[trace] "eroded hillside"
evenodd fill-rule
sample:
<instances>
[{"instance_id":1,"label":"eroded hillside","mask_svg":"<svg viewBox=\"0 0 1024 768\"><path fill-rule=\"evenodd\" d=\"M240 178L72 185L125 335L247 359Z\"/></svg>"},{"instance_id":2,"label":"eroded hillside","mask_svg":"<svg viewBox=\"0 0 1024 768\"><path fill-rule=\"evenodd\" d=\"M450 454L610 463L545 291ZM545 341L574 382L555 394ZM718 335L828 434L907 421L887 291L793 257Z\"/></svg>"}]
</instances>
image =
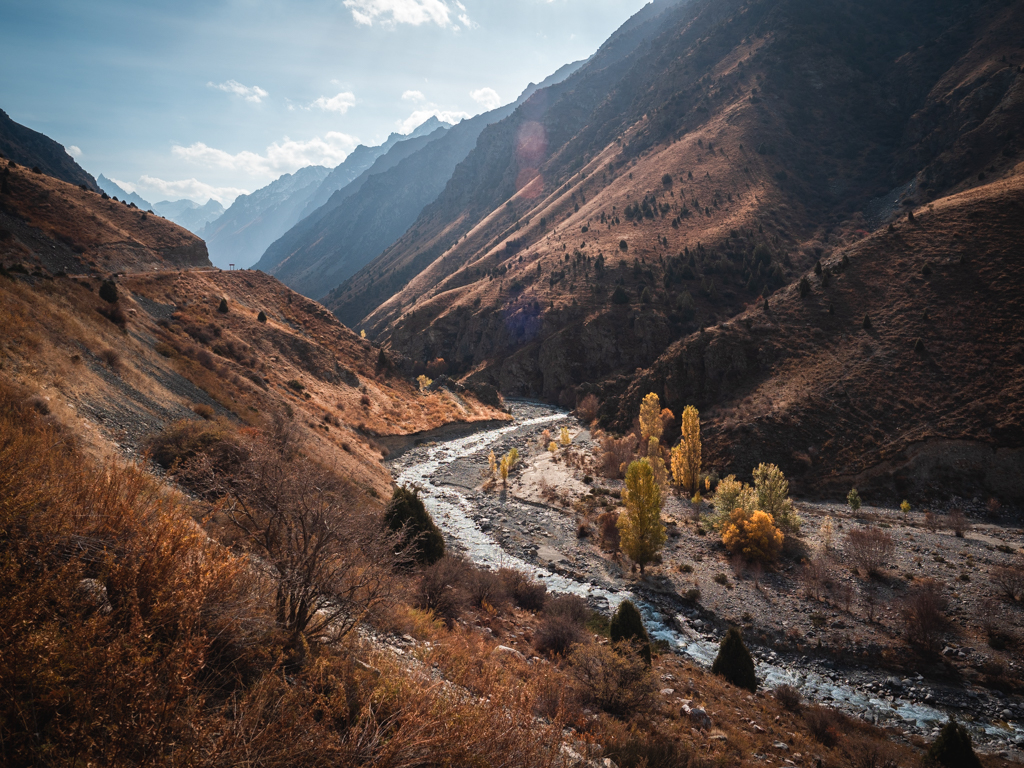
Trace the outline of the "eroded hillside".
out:
<instances>
[{"instance_id":1,"label":"eroded hillside","mask_svg":"<svg viewBox=\"0 0 1024 768\"><path fill-rule=\"evenodd\" d=\"M1004 174L1018 148L1011 125L1022 113L1020 51L1012 30L1023 28L1019 6L981 3L967 12L958 4L831 2L826 9L792 0L786 2L696 3L657 9L616 34L582 70L562 84L538 93L506 120L488 128L438 199L396 245L327 298L339 317L417 360L444 357L451 370L491 381L508 393L537 395L573 405L578 384L648 366L674 339L740 311L793 281L817 260L891 218L904 198L921 202L980 182L977 174Z\"/></svg>"},{"instance_id":2,"label":"eroded hillside","mask_svg":"<svg viewBox=\"0 0 1024 768\"><path fill-rule=\"evenodd\" d=\"M0 252L0 261L43 267L49 273L101 273L210 266L205 243L187 230L165 219L86 188L73 185L15 163L0 161Z\"/></svg>"},{"instance_id":3,"label":"eroded hillside","mask_svg":"<svg viewBox=\"0 0 1024 768\"><path fill-rule=\"evenodd\" d=\"M954 493L992 495L1005 499L1024 499L1024 410L1024 267L1018 246L1024 236L1024 167L1019 165L1011 177L912 209L899 222L837 252L805 276L805 283L788 287L735 318L673 344L649 369L607 385L606 395L624 386L625 392L604 402L604 417L620 429L628 429L643 396L653 391L678 414L688 403L701 407L713 467L745 476L762 460L783 466L802 492L838 496L855 486L880 501Z\"/></svg>"}]
</instances>

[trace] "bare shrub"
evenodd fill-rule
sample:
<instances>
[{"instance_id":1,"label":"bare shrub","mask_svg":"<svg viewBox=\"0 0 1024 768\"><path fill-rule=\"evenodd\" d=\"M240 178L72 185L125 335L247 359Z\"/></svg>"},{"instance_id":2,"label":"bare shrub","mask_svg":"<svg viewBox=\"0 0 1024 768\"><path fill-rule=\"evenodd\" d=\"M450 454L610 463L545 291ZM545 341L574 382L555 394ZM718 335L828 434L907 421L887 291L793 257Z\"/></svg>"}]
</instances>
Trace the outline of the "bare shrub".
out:
<instances>
[{"instance_id":1,"label":"bare shrub","mask_svg":"<svg viewBox=\"0 0 1024 768\"><path fill-rule=\"evenodd\" d=\"M586 637L586 632L584 627L566 616L545 614L537 630L534 640L534 646L540 652L563 657L573 646L583 642Z\"/></svg>"},{"instance_id":2,"label":"bare shrub","mask_svg":"<svg viewBox=\"0 0 1024 768\"><path fill-rule=\"evenodd\" d=\"M849 729L850 719L839 711L823 706L815 705L804 709L803 715L811 736L817 741L827 747L833 747L837 745L843 733Z\"/></svg>"},{"instance_id":3,"label":"bare shrub","mask_svg":"<svg viewBox=\"0 0 1024 768\"><path fill-rule=\"evenodd\" d=\"M623 478L625 469L635 456L638 440L635 434L630 434L618 439L607 435L602 441L601 471L604 476L610 478Z\"/></svg>"},{"instance_id":4,"label":"bare shrub","mask_svg":"<svg viewBox=\"0 0 1024 768\"><path fill-rule=\"evenodd\" d=\"M620 545L620 533L617 525L618 517L618 513L612 512L604 512L598 518L601 542L603 548L612 552L618 552Z\"/></svg>"},{"instance_id":5,"label":"bare shrub","mask_svg":"<svg viewBox=\"0 0 1024 768\"><path fill-rule=\"evenodd\" d=\"M866 576L878 576L884 564L890 560L895 548L895 543L892 537L888 532L876 527L869 527L849 530L846 537L846 552L856 567L860 569Z\"/></svg>"},{"instance_id":6,"label":"bare shrub","mask_svg":"<svg viewBox=\"0 0 1024 768\"><path fill-rule=\"evenodd\" d=\"M924 650L935 650L940 639L948 624L946 613L948 603L940 583L930 578L913 587L900 606L900 612L904 635L910 643Z\"/></svg>"},{"instance_id":7,"label":"bare shrub","mask_svg":"<svg viewBox=\"0 0 1024 768\"><path fill-rule=\"evenodd\" d=\"M793 712L799 711L802 705L802 696L797 688L787 684L778 686L774 689L773 694L776 700L786 709Z\"/></svg>"},{"instance_id":8,"label":"bare shrub","mask_svg":"<svg viewBox=\"0 0 1024 768\"><path fill-rule=\"evenodd\" d=\"M451 626L461 614L466 604L466 598L460 586L465 579L469 566L462 558L446 555L432 565L424 569L416 586L413 596L413 603L415 607L432 612Z\"/></svg>"},{"instance_id":9,"label":"bare shrub","mask_svg":"<svg viewBox=\"0 0 1024 768\"><path fill-rule=\"evenodd\" d=\"M505 584L506 589L516 607L535 612L542 610L547 599L547 585L532 579L524 572L508 568L502 568L497 572Z\"/></svg>"},{"instance_id":10,"label":"bare shrub","mask_svg":"<svg viewBox=\"0 0 1024 768\"><path fill-rule=\"evenodd\" d=\"M593 394L589 394L581 400L576 409L577 416L583 424L590 425L597 417L599 406L598 398Z\"/></svg>"},{"instance_id":11,"label":"bare shrub","mask_svg":"<svg viewBox=\"0 0 1024 768\"><path fill-rule=\"evenodd\" d=\"M1024 569L1017 567L995 567L990 571L989 576L991 582L1005 599L1014 602L1019 602L1024 599Z\"/></svg>"},{"instance_id":12,"label":"bare shrub","mask_svg":"<svg viewBox=\"0 0 1024 768\"><path fill-rule=\"evenodd\" d=\"M109 367L113 370L120 370L121 366L121 356L119 352L112 349L107 348L100 350L97 356Z\"/></svg>"},{"instance_id":13,"label":"bare shrub","mask_svg":"<svg viewBox=\"0 0 1024 768\"><path fill-rule=\"evenodd\" d=\"M832 583L832 567L821 557L805 562L801 575L808 597L815 600L822 600L825 596Z\"/></svg>"},{"instance_id":14,"label":"bare shrub","mask_svg":"<svg viewBox=\"0 0 1024 768\"><path fill-rule=\"evenodd\" d=\"M618 651L607 645L577 646L568 656L569 672L577 686L583 702L619 718L628 718L642 714L650 709L653 703L655 683L652 675L638 648L620 647Z\"/></svg>"},{"instance_id":15,"label":"bare shrub","mask_svg":"<svg viewBox=\"0 0 1024 768\"><path fill-rule=\"evenodd\" d=\"M900 753L893 743L885 740L876 740L865 737L853 737L846 740L844 744L844 750L853 768L899 768L902 763Z\"/></svg>"},{"instance_id":16,"label":"bare shrub","mask_svg":"<svg viewBox=\"0 0 1024 768\"><path fill-rule=\"evenodd\" d=\"M511 600L505 581L499 573L481 568L471 568L466 573L465 589L469 602L473 607L498 610L504 609L510 604Z\"/></svg>"},{"instance_id":17,"label":"bare shrub","mask_svg":"<svg viewBox=\"0 0 1024 768\"><path fill-rule=\"evenodd\" d=\"M957 538L963 538L970 529L970 525L963 511L959 508L953 508L947 516L946 521L947 527L952 530Z\"/></svg>"}]
</instances>

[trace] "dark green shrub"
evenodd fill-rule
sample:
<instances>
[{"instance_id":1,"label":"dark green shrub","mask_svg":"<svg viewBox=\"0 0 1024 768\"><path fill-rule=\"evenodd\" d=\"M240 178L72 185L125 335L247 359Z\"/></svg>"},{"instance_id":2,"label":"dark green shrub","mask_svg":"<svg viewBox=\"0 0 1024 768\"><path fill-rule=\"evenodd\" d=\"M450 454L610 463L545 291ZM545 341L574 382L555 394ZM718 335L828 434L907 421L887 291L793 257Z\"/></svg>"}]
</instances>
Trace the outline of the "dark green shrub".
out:
<instances>
[{"instance_id":1,"label":"dark green shrub","mask_svg":"<svg viewBox=\"0 0 1024 768\"><path fill-rule=\"evenodd\" d=\"M731 627L721 642L719 651L712 667L712 672L721 676L734 685L755 692L758 684L753 661L744 643L739 629Z\"/></svg>"},{"instance_id":2,"label":"dark green shrub","mask_svg":"<svg viewBox=\"0 0 1024 768\"><path fill-rule=\"evenodd\" d=\"M612 295L611 300L613 304L624 305L629 303L629 297L625 290L621 286L617 286Z\"/></svg>"},{"instance_id":3,"label":"dark green shrub","mask_svg":"<svg viewBox=\"0 0 1024 768\"><path fill-rule=\"evenodd\" d=\"M937 739L928 750L925 760L925 766L941 766L945 768L981 768L981 763L974 751L970 735L962 725L950 720L942 729Z\"/></svg>"},{"instance_id":4,"label":"dark green shrub","mask_svg":"<svg viewBox=\"0 0 1024 768\"><path fill-rule=\"evenodd\" d=\"M624 252L628 251L628 245L627 240L624 239L620 240L619 246L620 250Z\"/></svg>"},{"instance_id":5,"label":"dark green shrub","mask_svg":"<svg viewBox=\"0 0 1024 768\"><path fill-rule=\"evenodd\" d=\"M871 330L873 326L869 315L865 314L863 321L862 326L864 330Z\"/></svg>"},{"instance_id":6,"label":"dark green shrub","mask_svg":"<svg viewBox=\"0 0 1024 768\"><path fill-rule=\"evenodd\" d=\"M118 302L119 294L116 286L112 281L108 280L102 283L99 290L99 297L105 301L112 304Z\"/></svg>"},{"instance_id":7,"label":"dark green shrub","mask_svg":"<svg viewBox=\"0 0 1024 768\"><path fill-rule=\"evenodd\" d=\"M222 297L219 305L217 311L220 313L225 314L229 312L228 304L226 298Z\"/></svg>"},{"instance_id":8,"label":"dark green shrub","mask_svg":"<svg viewBox=\"0 0 1024 768\"><path fill-rule=\"evenodd\" d=\"M610 630L610 636L613 643L634 640L638 642L640 653L648 665L652 663L650 640L645 628L639 611L631 601L625 599L611 619Z\"/></svg>"},{"instance_id":9,"label":"dark green shrub","mask_svg":"<svg viewBox=\"0 0 1024 768\"><path fill-rule=\"evenodd\" d=\"M389 528L403 535L404 543L410 546L411 553L415 561L421 564L430 565L441 559L445 552L445 543L442 535L426 509L416 490L405 487L397 487L394 491L392 499L385 510L385 520Z\"/></svg>"},{"instance_id":10,"label":"dark green shrub","mask_svg":"<svg viewBox=\"0 0 1024 768\"><path fill-rule=\"evenodd\" d=\"M264 324L266 323L268 319L266 314L262 309L257 316L257 321Z\"/></svg>"},{"instance_id":11,"label":"dark green shrub","mask_svg":"<svg viewBox=\"0 0 1024 768\"><path fill-rule=\"evenodd\" d=\"M811 290L811 286L809 281L805 275L800 281L798 288L800 297L804 298L810 294Z\"/></svg>"}]
</instances>

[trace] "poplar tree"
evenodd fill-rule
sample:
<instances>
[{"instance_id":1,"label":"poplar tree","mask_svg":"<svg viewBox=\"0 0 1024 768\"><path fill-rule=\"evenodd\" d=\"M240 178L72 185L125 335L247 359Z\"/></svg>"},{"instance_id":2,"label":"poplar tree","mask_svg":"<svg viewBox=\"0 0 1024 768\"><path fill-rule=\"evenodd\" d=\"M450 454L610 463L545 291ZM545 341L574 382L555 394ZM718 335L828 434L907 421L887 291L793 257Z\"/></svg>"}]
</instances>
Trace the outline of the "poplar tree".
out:
<instances>
[{"instance_id":1,"label":"poplar tree","mask_svg":"<svg viewBox=\"0 0 1024 768\"><path fill-rule=\"evenodd\" d=\"M617 526L620 532L622 551L639 566L642 577L646 565L655 560L666 540L666 533L660 517L662 502L661 492L649 461L645 458L630 463L626 473L623 497L627 510L618 517Z\"/></svg>"},{"instance_id":2,"label":"poplar tree","mask_svg":"<svg viewBox=\"0 0 1024 768\"><path fill-rule=\"evenodd\" d=\"M696 408L691 405L684 409L681 420L682 441L672 450L671 465L674 481L692 494L699 490L698 486L700 477L702 448L700 430L699 414Z\"/></svg>"},{"instance_id":3,"label":"poplar tree","mask_svg":"<svg viewBox=\"0 0 1024 768\"><path fill-rule=\"evenodd\" d=\"M652 437L660 441L663 431L663 424L660 417L661 411L659 397L654 393L649 393L644 399L641 404L639 417L641 432L642 444L648 444Z\"/></svg>"}]
</instances>

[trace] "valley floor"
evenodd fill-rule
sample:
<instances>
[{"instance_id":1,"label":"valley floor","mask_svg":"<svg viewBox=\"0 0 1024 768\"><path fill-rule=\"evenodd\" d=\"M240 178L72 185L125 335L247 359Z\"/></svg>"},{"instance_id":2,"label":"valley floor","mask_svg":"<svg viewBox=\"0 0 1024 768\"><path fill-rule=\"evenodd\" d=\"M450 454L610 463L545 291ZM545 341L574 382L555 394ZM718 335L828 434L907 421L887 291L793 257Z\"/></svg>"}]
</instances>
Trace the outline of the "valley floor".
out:
<instances>
[{"instance_id":1,"label":"valley floor","mask_svg":"<svg viewBox=\"0 0 1024 768\"><path fill-rule=\"evenodd\" d=\"M778 567L766 571L732 558L701 516L711 510L667 494L662 516L669 534L660 565L649 567L642 580L601 538L599 514L619 509L622 481L598 477L595 455L601 448L589 431L565 413L531 402L514 402L514 425L459 438L416 446L389 464L399 483L419 483L432 514L452 546L485 567L521 567L546 583L551 591L583 594L594 607L607 611L627 597L640 604L650 631L669 648L701 666L709 666L725 628L740 625L755 657L764 687L794 683L807 697L904 733L934 736L948 715L970 724L978 747L1018 761L1024 757L1024 704L1021 669L1015 647L1024 633L1022 605L1001 600L992 574L1021 556L1024 534L1005 509L972 516L962 539L924 511L864 507L854 514L845 504L796 503L803 524L800 535L789 541ZM949 623L935 638L934 652L913 651L906 638L905 600L917 584L938 581L948 602ZM854 570L845 537L848 530L871 526L891 534L896 547L879 572L870 579ZM502 455L516 447L522 460L505 485L488 479L488 453ZM546 447L562 426L568 427L573 443L552 453ZM530 644L514 634L504 641L531 657ZM831 543L822 526L831 521Z\"/></svg>"}]
</instances>

